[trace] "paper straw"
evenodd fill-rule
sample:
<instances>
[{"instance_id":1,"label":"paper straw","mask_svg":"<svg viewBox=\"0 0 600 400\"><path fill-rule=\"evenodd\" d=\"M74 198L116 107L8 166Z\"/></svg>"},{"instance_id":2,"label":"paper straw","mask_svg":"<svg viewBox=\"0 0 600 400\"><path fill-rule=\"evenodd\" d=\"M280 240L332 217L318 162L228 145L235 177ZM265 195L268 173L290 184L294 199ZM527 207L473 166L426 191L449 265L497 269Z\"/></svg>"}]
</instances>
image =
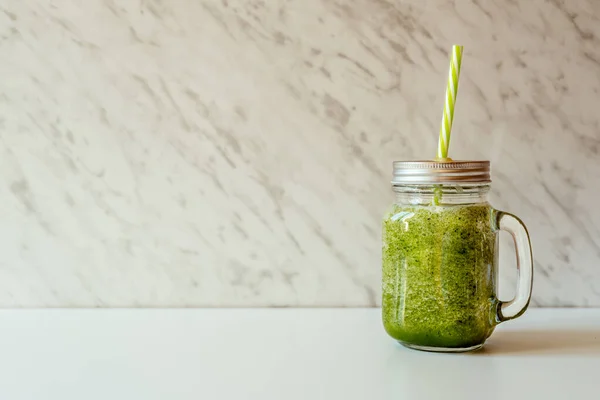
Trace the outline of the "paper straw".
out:
<instances>
[{"instance_id":1,"label":"paper straw","mask_svg":"<svg viewBox=\"0 0 600 400\"><path fill-rule=\"evenodd\" d=\"M444 159L448 157L448 150L453 120L455 103L458 90L458 83L462 58L463 46L453 45L450 60L449 74L446 91L445 103L438 144L437 157L439 159Z\"/></svg>"}]
</instances>

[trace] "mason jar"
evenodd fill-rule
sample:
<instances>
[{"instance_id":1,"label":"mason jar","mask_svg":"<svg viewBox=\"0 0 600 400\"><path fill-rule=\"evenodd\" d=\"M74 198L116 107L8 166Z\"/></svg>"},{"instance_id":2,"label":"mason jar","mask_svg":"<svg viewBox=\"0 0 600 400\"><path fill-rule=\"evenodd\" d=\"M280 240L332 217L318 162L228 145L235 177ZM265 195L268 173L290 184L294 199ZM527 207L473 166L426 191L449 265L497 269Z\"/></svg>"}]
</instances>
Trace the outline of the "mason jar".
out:
<instances>
[{"instance_id":1,"label":"mason jar","mask_svg":"<svg viewBox=\"0 0 600 400\"><path fill-rule=\"evenodd\" d=\"M394 161L392 186L395 193L395 201L383 222L382 316L385 329L389 335L407 347L423 350L446 352L470 351L480 348L499 323L520 316L528 306L532 290L533 267L529 236L525 226L516 216L493 208L487 199L491 181L489 161L447 161L443 162L435 161ZM498 233L500 229L509 232L514 239L517 256L518 284L515 298L507 302L500 301L496 296L498 276Z\"/></svg>"}]
</instances>

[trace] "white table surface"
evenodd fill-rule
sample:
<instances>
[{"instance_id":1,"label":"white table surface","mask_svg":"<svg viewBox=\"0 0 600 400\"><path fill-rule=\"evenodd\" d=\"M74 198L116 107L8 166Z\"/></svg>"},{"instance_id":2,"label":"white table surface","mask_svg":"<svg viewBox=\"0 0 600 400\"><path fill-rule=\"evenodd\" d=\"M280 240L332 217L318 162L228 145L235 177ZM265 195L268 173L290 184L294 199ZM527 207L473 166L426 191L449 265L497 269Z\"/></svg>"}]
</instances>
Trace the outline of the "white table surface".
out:
<instances>
[{"instance_id":1,"label":"white table surface","mask_svg":"<svg viewBox=\"0 0 600 400\"><path fill-rule=\"evenodd\" d=\"M380 321L380 309L177 309L143 310L114 309L109 310L0 310L0 400L36 399L77 400L106 399L148 400L203 399L395 399L600 399L600 309L530 309L522 318L501 325L481 351L469 354L436 354L405 349L386 336Z\"/></svg>"}]
</instances>

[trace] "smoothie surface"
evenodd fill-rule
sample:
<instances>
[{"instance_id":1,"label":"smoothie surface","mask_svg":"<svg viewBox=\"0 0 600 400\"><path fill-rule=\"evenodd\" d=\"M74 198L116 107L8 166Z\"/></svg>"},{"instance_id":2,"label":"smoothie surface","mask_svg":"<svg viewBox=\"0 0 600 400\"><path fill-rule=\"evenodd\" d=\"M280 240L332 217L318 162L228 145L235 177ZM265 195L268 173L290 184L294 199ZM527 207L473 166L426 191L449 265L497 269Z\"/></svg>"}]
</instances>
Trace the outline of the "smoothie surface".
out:
<instances>
[{"instance_id":1,"label":"smoothie surface","mask_svg":"<svg viewBox=\"0 0 600 400\"><path fill-rule=\"evenodd\" d=\"M383 322L388 333L401 342L423 346L460 348L482 344L492 332L495 325L495 284L494 265L496 234L492 226L492 208L487 204L440 206L409 206L395 205L383 222Z\"/></svg>"}]
</instances>

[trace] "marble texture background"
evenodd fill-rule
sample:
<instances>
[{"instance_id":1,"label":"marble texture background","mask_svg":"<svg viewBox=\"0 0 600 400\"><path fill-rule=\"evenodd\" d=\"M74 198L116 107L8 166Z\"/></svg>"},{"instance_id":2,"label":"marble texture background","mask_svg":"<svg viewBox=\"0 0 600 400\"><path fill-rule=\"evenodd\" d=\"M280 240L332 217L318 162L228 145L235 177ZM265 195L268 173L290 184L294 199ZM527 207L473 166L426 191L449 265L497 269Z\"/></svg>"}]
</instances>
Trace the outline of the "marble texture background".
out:
<instances>
[{"instance_id":1,"label":"marble texture background","mask_svg":"<svg viewBox=\"0 0 600 400\"><path fill-rule=\"evenodd\" d=\"M493 161L493 205L521 216L531 230L536 270L533 304L539 306L600 306L600 2L593 0L551 1L415 0L273 0L89 0L0 0L0 307L107 306L372 306L380 303L380 217L393 199L389 183L392 160L434 157L451 44L464 44L465 52L450 156ZM503 239L501 290L509 294L514 284L514 263L510 244Z\"/></svg>"}]
</instances>

